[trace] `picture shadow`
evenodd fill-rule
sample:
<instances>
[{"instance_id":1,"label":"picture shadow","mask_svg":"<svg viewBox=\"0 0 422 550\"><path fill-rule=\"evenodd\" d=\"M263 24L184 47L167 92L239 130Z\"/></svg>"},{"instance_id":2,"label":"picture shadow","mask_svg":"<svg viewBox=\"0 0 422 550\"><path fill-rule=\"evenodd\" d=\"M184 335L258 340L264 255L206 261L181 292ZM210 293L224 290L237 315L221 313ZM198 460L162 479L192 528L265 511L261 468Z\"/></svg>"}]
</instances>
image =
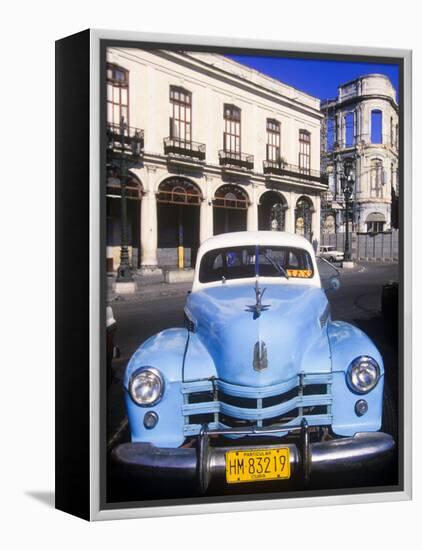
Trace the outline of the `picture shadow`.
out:
<instances>
[{"instance_id":1,"label":"picture shadow","mask_svg":"<svg viewBox=\"0 0 422 550\"><path fill-rule=\"evenodd\" d=\"M27 497L28 496L50 508L54 508L55 506L55 492L53 491L26 491L25 493Z\"/></svg>"}]
</instances>

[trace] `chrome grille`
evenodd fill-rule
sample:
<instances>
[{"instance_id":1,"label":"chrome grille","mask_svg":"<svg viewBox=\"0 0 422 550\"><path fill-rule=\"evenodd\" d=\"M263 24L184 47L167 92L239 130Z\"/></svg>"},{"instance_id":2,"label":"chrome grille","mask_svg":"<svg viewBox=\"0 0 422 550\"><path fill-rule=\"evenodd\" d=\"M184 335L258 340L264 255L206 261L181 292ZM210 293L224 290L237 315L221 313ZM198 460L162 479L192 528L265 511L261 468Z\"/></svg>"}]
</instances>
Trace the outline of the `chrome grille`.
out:
<instances>
[{"instance_id":1,"label":"chrome grille","mask_svg":"<svg viewBox=\"0 0 422 550\"><path fill-rule=\"evenodd\" d=\"M280 384L259 388L234 385L217 379L201 380L182 383L182 390L184 397L183 413L184 417L184 432L185 436L198 434L203 424L207 424L209 429L260 427L280 428L281 434L299 426L305 417L309 426L323 426L330 425L332 421L331 410L332 399L331 390L332 377L330 373L301 374Z\"/></svg>"}]
</instances>

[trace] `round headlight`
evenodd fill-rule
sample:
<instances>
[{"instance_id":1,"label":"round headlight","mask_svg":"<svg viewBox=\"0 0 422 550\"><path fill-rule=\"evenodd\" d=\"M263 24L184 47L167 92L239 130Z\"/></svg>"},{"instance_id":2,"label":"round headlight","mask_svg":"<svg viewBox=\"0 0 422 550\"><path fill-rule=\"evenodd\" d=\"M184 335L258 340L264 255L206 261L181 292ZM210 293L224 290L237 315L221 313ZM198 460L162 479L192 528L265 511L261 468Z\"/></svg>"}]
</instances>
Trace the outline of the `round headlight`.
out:
<instances>
[{"instance_id":1,"label":"round headlight","mask_svg":"<svg viewBox=\"0 0 422 550\"><path fill-rule=\"evenodd\" d=\"M159 371L151 367L145 367L134 372L129 383L129 392L134 402L142 406L150 406L156 404L161 399L164 389L164 381Z\"/></svg>"},{"instance_id":2,"label":"round headlight","mask_svg":"<svg viewBox=\"0 0 422 550\"><path fill-rule=\"evenodd\" d=\"M363 394L368 392L376 386L380 377L380 369L378 363L373 358L366 356L360 356L351 363L348 369L347 376L348 384L353 391L359 394Z\"/></svg>"}]
</instances>

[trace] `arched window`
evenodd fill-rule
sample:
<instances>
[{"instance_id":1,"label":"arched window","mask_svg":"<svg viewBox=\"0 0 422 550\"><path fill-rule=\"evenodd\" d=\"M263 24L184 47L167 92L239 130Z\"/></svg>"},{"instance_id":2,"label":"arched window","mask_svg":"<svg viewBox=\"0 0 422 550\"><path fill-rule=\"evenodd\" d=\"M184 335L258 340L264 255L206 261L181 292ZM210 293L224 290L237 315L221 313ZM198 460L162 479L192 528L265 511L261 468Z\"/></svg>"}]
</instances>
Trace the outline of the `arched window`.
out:
<instances>
[{"instance_id":1,"label":"arched window","mask_svg":"<svg viewBox=\"0 0 422 550\"><path fill-rule=\"evenodd\" d=\"M381 159L372 159L370 165L370 196L376 198L382 198L383 194L384 177L384 173L383 164Z\"/></svg>"},{"instance_id":2,"label":"arched window","mask_svg":"<svg viewBox=\"0 0 422 550\"><path fill-rule=\"evenodd\" d=\"M268 190L261 195L260 202L258 209L258 230L285 231L285 221L287 206L287 202L285 198L281 193L272 190Z\"/></svg>"},{"instance_id":3,"label":"arched window","mask_svg":"<svg viewBox=\"0 0 422 550\"><path fill-rule=\"evenodd\" d=\"M371 143L376 144L382 144L382 123L383 125L382 116L382 111L378 109L371 110Z\"/></svg>"},{"instance_id":4,"label":"arched window","mask_svg":"<svg viewBox=\"0 0 422 550\"><path fill-rule=\"evenodd\" d=\"M310 240L312 236L312 216L314 209L311 200L307 197L303 196L298 200L296 204L295 215L295 232L300 235L301 235Z\"/></svg>"},{"instance_id":5,"label":"arched window","mask_svg":"<svg viewBox=\"0 0 422 550\"><path fill-rule=\"evenodd\" d=\"M222 186L217 189L213 203L215 207L246 210L249 204L248 198L246 192L241 188L237 186L228 184Z\"/></svg>"},{"instance_id":6,"label":"arched window","mask_svg":"<svg viewBox=\"0 0 422 550\"><path fill-rule=\"evenodd\" d=\"M107 197L114 198L121 198L121 185L119 176L118 171L114 168L110 168L107 172ZM125 189L127 198L132 199L141 200L143 188L141 183L130 171L127 178Z\"/></svg>"},{"instance_id":7,"label":"arched window","mask_svg":"<svg viewBox=\"0 0 422 550\"><path fill-rule=\"evenodd\" d=\"M354 112L350 112L346 114L345 119L345 147L349 147L353 146L354 142Z\"/></svg>"},{"instance_id":8,"label":"arched window","mask_svg":"<svg viewBox=\"0 0 422 550\"><path fill-rule=\"evenodd\" d=\"M173 177L165 180L160 184L157 196L157 202L160 203L175 204L191 206L199 205L202 199L200 191L196 185L190 181L186 179L178 177Z\"/></svg>"}]
</instances>

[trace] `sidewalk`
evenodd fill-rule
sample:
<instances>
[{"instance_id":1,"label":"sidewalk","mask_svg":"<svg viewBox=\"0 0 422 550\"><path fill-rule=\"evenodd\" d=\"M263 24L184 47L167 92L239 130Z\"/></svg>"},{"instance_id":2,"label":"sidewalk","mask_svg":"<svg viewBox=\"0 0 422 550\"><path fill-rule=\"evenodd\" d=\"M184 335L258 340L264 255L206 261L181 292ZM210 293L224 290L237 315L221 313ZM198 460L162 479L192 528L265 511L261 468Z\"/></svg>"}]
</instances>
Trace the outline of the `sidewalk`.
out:
<instances>
[{"instance_id":1,"label":"sidewalk","mask_svg":"<svg viewBox=\"0 0 422 550\"><path fill-rule=\"evenodd\" d=\"M115 275L107 275L107 302L110 303L117 302L144 301L148 301L171 296L176 296L186 294L192 288L192 282L170 283L165 283L161 281L145 281L135 274L134 277L136 281L136 292L129 294L116 294L112 287L115 280Z\"/></svg>"},{"instance_id":2,"label":"sidewalk","mask_svg":"<svg viewBox=\"0 0 422 550\"><path fill-rule=\"evenodd\" d=\"M365 266L359 261L353 260L354 264L353 268L343 268L342 264L334 264L334 266L340 273L342 277L343 274L352 273L358 273L364 271L365 271Z\"/></svg>"}]
</instances>

